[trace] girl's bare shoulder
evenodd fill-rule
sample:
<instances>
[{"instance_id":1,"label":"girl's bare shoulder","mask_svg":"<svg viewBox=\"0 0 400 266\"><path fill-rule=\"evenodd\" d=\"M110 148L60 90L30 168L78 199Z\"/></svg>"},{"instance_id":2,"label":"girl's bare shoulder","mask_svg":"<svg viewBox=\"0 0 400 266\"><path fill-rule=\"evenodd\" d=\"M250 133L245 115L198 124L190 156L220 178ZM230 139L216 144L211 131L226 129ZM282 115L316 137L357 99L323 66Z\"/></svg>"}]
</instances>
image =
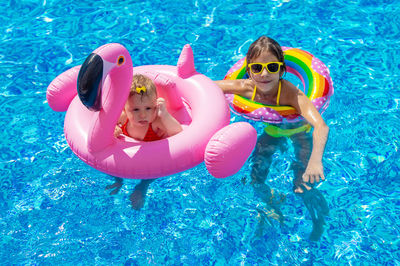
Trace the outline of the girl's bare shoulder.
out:
<instances>
[{"instance_id":1,"label":"girl's bare shoulder","mask_svg":"<svg viewBox=\"0 0 400 266\"><path fill-rule=\"evenodd\" d=\"M291 82L287 80L283 79L282 80L282 89L284 90L288 93L295 93L300 90Z\"/></svg>"},{"instance_id":2,"label":"girl's bare shoulder","mask_svg":"<svg viewBox=\"0 0 400 266\"><path fill-rule=\"evenodd\" d=\"M304 94L301 90L294 85L294 84L287 80L282 80L281 98L280 103L282 105L287 105L294 106L297 101L298 97L303 96Z\"/></svg>"}]
</instances>

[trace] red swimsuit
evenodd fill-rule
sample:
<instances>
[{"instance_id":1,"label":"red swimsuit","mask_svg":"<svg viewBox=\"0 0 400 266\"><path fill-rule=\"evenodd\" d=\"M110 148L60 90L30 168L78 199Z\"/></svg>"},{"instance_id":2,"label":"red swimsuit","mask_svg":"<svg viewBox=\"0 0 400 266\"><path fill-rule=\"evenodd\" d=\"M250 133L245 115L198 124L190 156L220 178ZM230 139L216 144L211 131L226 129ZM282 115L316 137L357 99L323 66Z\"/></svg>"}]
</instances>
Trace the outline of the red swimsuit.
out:
<instances>
[{"instance_id":1,"label":"red swimsuit","mask_svg":"<svg viewBox=\"0 0 400 266\"><path fill-rule=\"evenodd\" d=\"M152 128L152 124L150 122L148 129L144 138L142 141L154 141L162 139L162 138L157 135ZM124 135L131 137L127 131L127 129L128 119L126 122L121 128Z\"/></svg>"}]
</instances>

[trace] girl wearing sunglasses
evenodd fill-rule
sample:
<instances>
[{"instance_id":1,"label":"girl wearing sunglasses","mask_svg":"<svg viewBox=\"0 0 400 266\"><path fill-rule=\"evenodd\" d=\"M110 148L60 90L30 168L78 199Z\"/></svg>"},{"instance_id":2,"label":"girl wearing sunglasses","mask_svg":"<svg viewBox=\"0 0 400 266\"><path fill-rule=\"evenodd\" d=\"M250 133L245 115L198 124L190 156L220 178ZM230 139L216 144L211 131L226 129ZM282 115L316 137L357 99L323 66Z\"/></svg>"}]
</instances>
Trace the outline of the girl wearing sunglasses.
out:
<instances>
[{"instance_id":1,"label":"girl wearing sunglasses","mask_svg":"<svg viewBox=\"0 0 400 266\"><path fill-rule=\"evenodd\" d=\"M254 187L256 194L270 206L280 218L283 223L283 216L279 208L280 200L274 200L273 192L265 182L269 172L273 154L278 150L287 150L289 138L293 144L295 159L291 164L294 175L294 192L302 198L312 217L313 223L313 230L310 236L311 240L318 240L323 232L324 216L328 214L328 209L326 201L323 196L314 186L318 182L325 180L322 159L326 142L328 137L329 129L318 111L306 95L288 80L283 79L286 69L283 52L280 45L274 40L268 37L262 36L251 44L246 57L248 79L215 81L225 94L236 94L262 104L292 106L306 120L295 123L283 123L277 126L287 132L294 132L283 136L278 136L264 132L259 138L252 157L253 166L251 172L251 183ZM313 126L313 134L308 133Z\"/></svg>"}]
</instances>

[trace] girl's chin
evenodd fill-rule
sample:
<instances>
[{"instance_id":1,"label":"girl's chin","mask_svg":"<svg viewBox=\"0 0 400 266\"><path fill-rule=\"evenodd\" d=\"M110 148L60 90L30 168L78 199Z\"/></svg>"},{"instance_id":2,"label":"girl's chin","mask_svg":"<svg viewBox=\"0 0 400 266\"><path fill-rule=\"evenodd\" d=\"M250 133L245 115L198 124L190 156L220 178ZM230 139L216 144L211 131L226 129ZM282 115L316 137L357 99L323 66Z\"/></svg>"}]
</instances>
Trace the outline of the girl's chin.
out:
<instances>
[{"instance_id":1,"label":"girl's chin","mask_svg":"<svg viewBox=\"0 0 400 266\"><path fill-rule=\"evenodd\" d=\"M274 87L275 87L273 82L271 81L267 81L269 82L257 82L257 87L261 88L264 91L270 91L274 89Z\"/></svg>"},{"instance_id":2,"label":"girl's chin","mask_svg":"<svg viewBox=\"0 0 400 266\"><path fill-rule=\"evenodd\" d=\"M134 123L138 126L145 126L149 124L149 122L147 121L137 121Z\"/></svg>"}]
</instances>

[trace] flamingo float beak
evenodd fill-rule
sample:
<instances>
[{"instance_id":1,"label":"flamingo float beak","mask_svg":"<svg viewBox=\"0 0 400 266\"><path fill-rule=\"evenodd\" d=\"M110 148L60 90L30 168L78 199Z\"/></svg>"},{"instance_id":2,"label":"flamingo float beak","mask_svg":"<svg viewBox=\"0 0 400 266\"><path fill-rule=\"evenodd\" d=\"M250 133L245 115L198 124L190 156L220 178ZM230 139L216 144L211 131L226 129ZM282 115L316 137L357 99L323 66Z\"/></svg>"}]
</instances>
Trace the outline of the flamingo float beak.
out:
<instances>
[{"instance_id":1,"label":"flamingo float beak","mask_svg":"<svg viewBox=\"0 0 400 266\"><path fill-rule=\"evenodd\" d=\"M82 65L79 72L77 82L77 88L79 97L82 103L90 110L95 111L99 111L101 108L102 82L103 84L103 59L98 55L92 52L86 59Z\"/></svg>"}]
</instances>

